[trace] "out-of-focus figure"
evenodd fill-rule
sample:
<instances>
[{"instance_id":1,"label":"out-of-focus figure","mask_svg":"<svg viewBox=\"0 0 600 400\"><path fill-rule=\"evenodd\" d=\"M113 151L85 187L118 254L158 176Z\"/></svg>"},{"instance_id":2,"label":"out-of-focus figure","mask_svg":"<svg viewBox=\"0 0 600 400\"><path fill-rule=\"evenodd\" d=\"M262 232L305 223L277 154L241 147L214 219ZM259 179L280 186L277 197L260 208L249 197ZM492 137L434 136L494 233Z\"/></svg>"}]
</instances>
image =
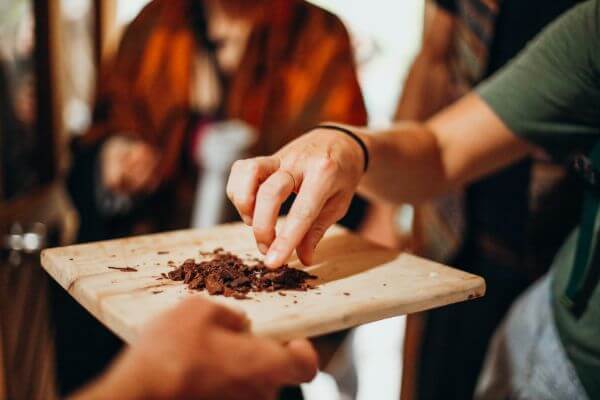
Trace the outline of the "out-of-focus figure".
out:
<instances>
[{"instance_id":1,"label":"out-of-focus figure","mask_svg":"<svg viewBox=\"0 0 600 400\"><path fill-rule=\"evenodd\" d=\"M218 132L222 123L237 119L242 131L252 132L252 139L239 148L236 158L275 151L297 135L320 121L336 120L354 124L366 123L366 113L355 72L353 56L347 32L339 19L319 8L299 0L244 1L238 0L155 0L147 6L126 30L116 55L105 63L100 74L92 127L82 140L86 160L95 175L86 199L77 196L86 191L79 189L74 197L82 214L82 240L167 229L189 225L196 175L208 162L200 150L209 132ZM231 151L222 147L223 157ZM350 226L358 225L355 217Z\"/></svg>"}]
</instances>

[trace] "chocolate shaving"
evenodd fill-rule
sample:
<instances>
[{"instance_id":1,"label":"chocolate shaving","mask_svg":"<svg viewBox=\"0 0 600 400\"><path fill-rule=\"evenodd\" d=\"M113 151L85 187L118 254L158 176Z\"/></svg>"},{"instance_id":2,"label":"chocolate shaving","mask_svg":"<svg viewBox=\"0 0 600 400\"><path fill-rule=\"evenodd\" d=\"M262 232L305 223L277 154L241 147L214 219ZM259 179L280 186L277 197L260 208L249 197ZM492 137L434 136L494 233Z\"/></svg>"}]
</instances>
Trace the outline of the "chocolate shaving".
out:
<instances>
[{"instance_id":1,"label":"chocolate shaving","mask_svg":"<svg viewBox=\"0 0 600 400\"><path fill-rule=\"evenodd\" d=\"M130 267L107 267L110 269L117 270L123 272L137 272L138 270L134 268Z\"/></svg>"},{"instance_id":2,"label":"chocolate shaving","mask_svg":"<svg viewBox=\"0 0 600 400\"><path fill-rule=\"evenodd\" d=\"M261 260L252 265L247 264L240 258L218 247L211 254L212 258L208 260L196 263L194 259L187 259L180 266L166 274L169 279L176 281L183 281L190 290L207 290L210 295L221 295L238 299L246 299L248 293L265 291L270 292L285 290L296 290L305 291L315 287L306 281L318 278L306 272L285 265L275 271L266 267Z\"/></svg>"}]
</instances>

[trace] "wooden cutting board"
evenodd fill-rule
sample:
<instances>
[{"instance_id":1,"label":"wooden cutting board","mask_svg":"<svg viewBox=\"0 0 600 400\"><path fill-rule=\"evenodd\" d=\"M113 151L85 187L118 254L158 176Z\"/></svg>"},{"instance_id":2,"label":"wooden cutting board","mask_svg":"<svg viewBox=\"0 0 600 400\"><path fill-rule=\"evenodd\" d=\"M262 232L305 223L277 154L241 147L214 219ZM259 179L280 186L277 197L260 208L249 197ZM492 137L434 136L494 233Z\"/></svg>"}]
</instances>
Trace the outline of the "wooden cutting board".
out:
<instances>
[{"instance_id":1,"label":"wooden cutting board","mask_svg":"<svg viewBox=\"0 0 600 400\"><path fill-rule=\"evenodd\" d=\"M219 246L246 259L259 256L250 228L242 224L231 224L205 230L188 230L49 249L42 253L42 264L49 274L93 315L127 342L134 341L144 323L160 312L173 306L187 296L199 295L244 311L251 321L253 333L281 340L314 336L389 317L411 313L483 296L486 284L482 278L407 254L401 254L380 248L338 227L331 228L319 246L313 265L306 270L318 276L318 288L306 292L288 291L285 296L275 293L252 293L249 300L239 300L190 291L180 282L157 279L161 273L171 271L168 261L173 261L178 265L188 258L201 259L199 251L211 251ZM138 272L122 272L108 267L134 267ZM296 258L289 265L301 267Z\"/></svg>"}]
</instances>

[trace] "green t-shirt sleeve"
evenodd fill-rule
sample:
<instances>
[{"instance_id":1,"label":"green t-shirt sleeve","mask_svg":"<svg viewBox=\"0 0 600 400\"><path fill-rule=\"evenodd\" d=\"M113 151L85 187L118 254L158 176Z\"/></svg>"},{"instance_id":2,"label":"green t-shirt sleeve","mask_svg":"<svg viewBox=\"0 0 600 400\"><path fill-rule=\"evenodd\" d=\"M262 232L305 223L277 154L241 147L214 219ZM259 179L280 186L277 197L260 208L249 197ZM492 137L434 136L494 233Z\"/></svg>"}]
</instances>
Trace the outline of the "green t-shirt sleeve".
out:
<instances>
[{"instance_id":1,"label":"green t-shirt sleeve","mask_svg":"<svg viewBox=\"0 0 600 400\"><path fill-rule=\"evenodd\" d=\"M600 0L590 0L567 12L547 28L518 56L500 71L478 87L477 91L483 99L515 134L544 148L555 156L562 157L576 151L588 151L600 135Z\"/></svg>"}]
</instances>

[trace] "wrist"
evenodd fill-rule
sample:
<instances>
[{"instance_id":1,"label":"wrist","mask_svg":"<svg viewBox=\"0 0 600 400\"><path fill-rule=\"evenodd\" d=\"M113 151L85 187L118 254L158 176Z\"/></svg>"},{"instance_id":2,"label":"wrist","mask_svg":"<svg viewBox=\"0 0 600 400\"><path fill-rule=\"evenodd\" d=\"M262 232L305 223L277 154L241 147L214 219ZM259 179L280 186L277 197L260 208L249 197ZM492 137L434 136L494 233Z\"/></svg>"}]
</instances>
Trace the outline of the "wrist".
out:
<instances>
[{"instance_id":1,"label":"wrist","mask_svg":"<svg viewBox=\"0 0 600 400\"><path fill-rule=\"evenodd\" d=\"M312 129L320 129L322 130L336 132L340 134L345 135L347 140L354 142L353 145L359 148L360 152L359 158L362 159L362 170L363 174L367 172L370 161L370 153L371 139L368 134L360 128L336 123L323 123L316 126Z\"/></svg>"},{"instance_id":2,"label":"wrist","mask_svg":"<svg viewBox=\"0 0 600 400\"><path fill-rule=\"evenodd\" d=\"M131 357L121 355L117 361L113 364L99 377L69 398L69 400L89 400L120 399L133 400L152 399L156 398L150 387L147 383L145 373L140 368L136 368L137 373L132 373L134 370L127 364L131 364Z\"/></svg>"}]
</instances>

